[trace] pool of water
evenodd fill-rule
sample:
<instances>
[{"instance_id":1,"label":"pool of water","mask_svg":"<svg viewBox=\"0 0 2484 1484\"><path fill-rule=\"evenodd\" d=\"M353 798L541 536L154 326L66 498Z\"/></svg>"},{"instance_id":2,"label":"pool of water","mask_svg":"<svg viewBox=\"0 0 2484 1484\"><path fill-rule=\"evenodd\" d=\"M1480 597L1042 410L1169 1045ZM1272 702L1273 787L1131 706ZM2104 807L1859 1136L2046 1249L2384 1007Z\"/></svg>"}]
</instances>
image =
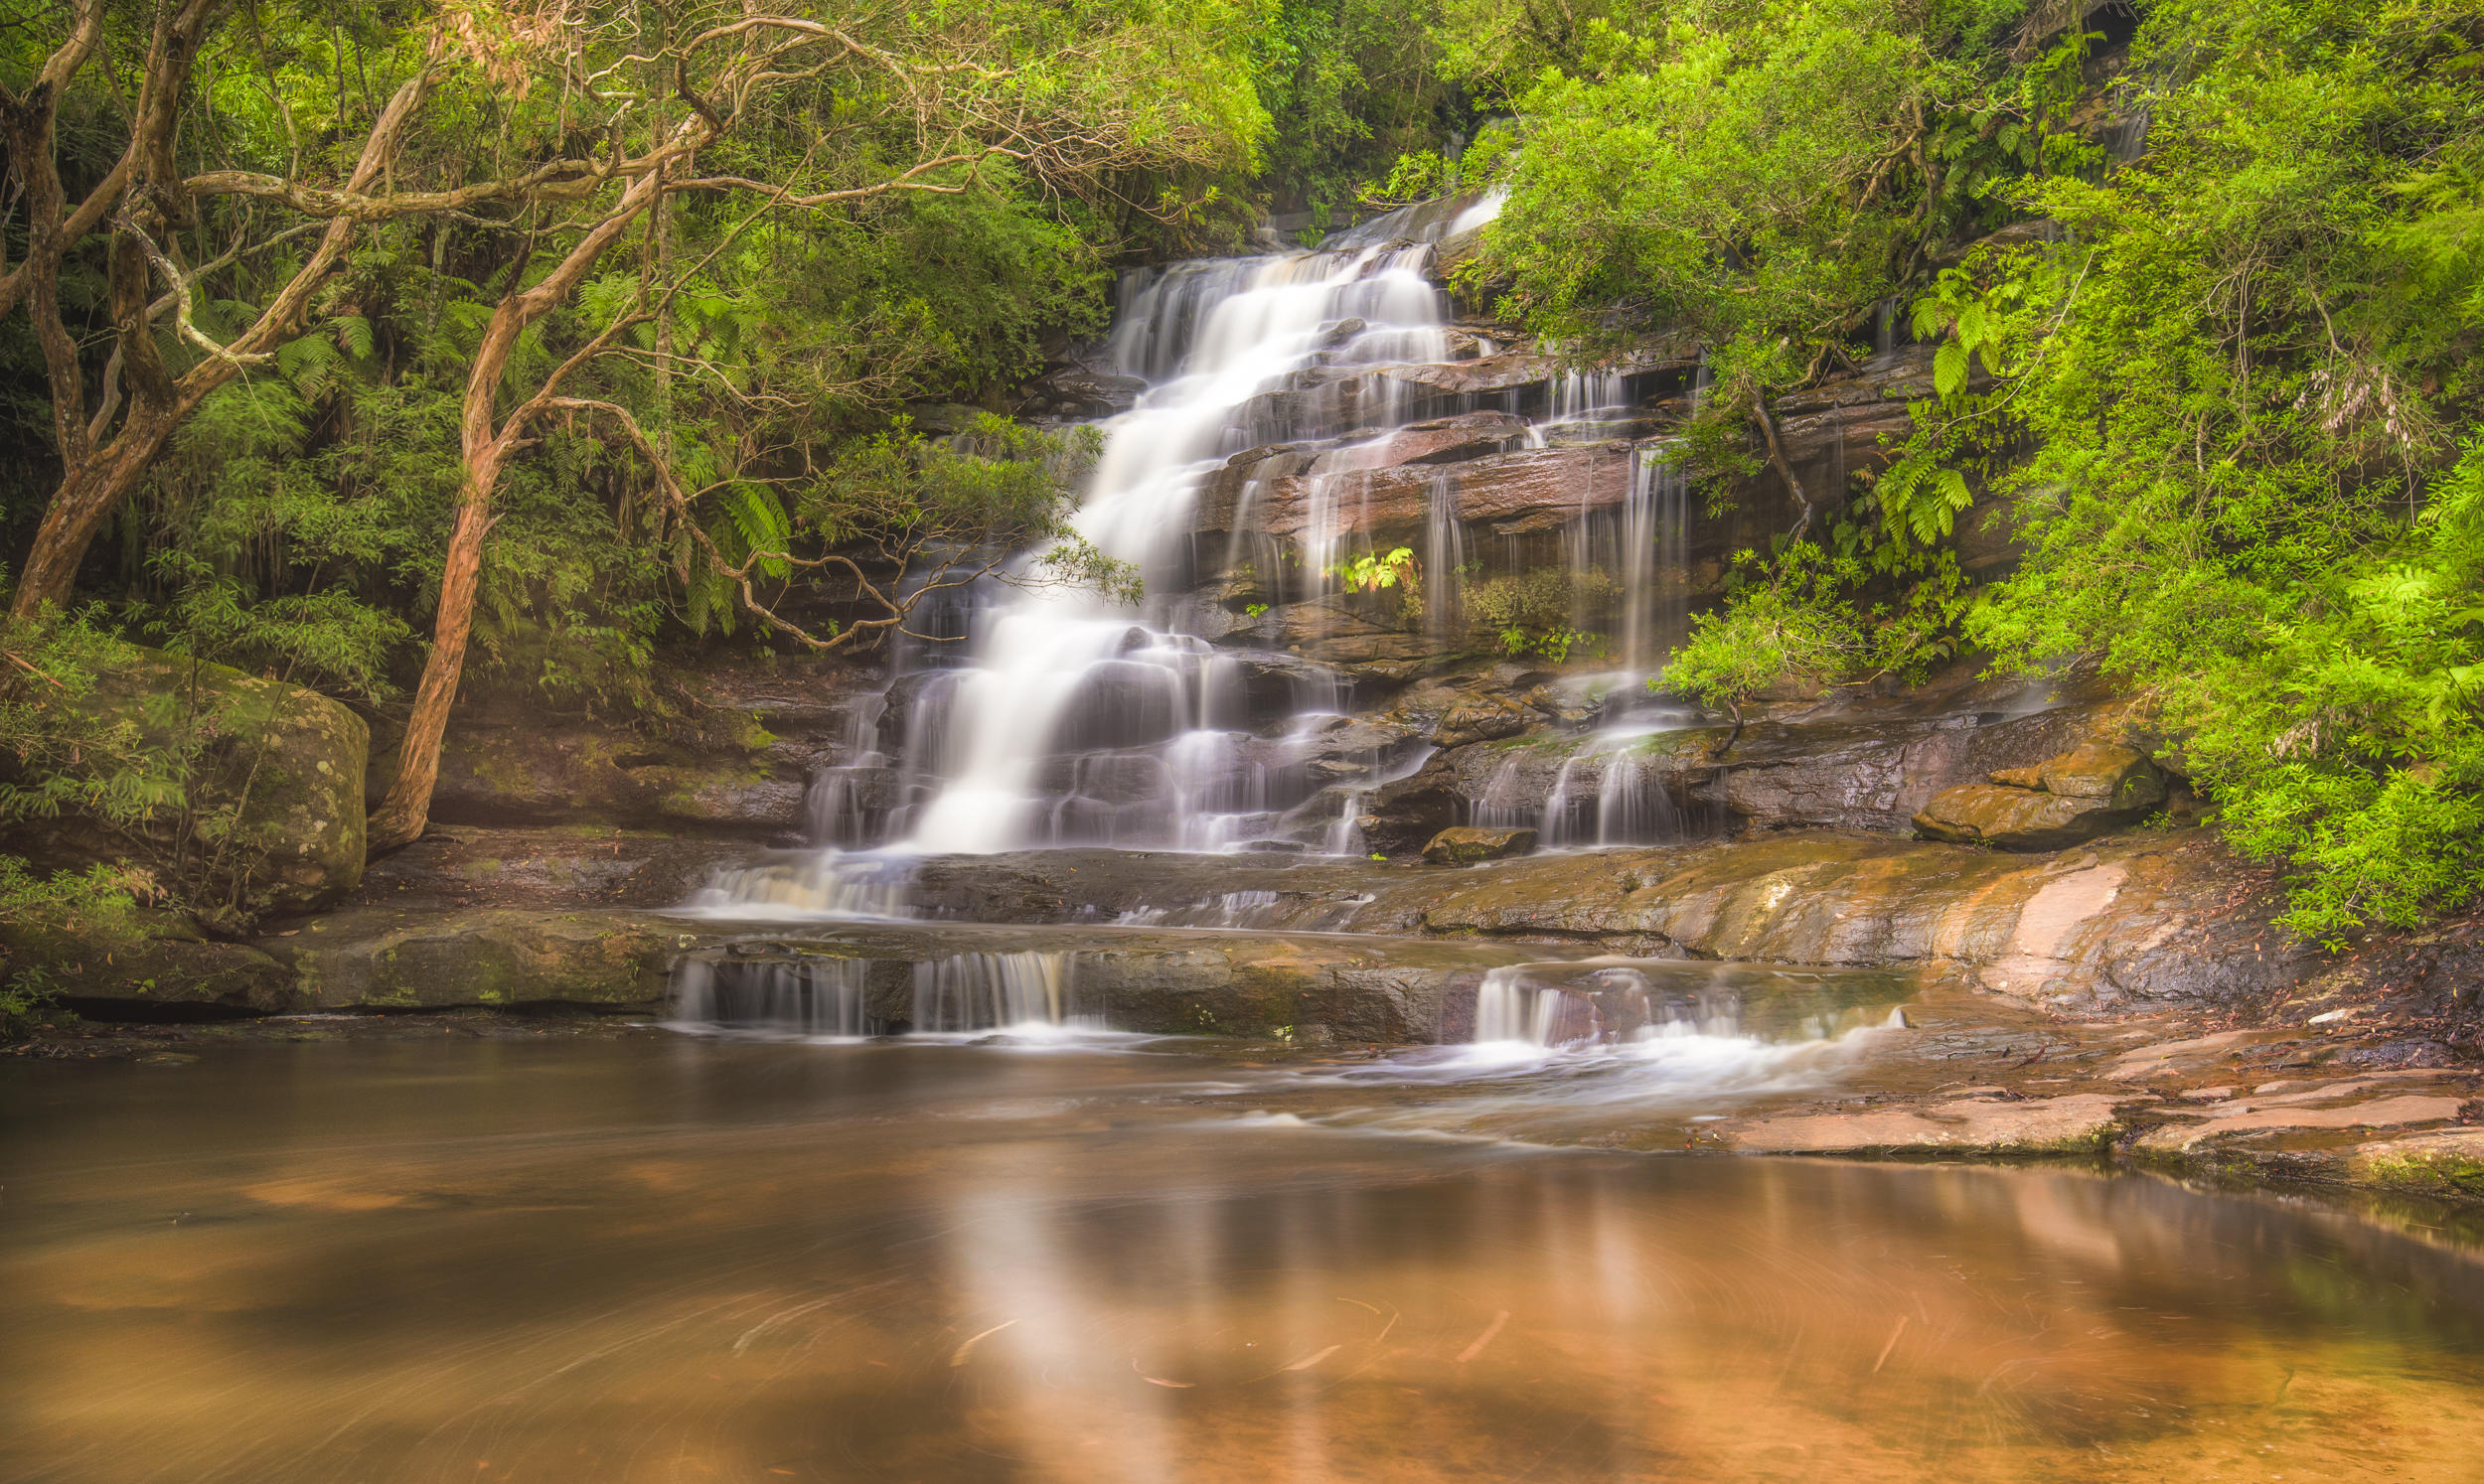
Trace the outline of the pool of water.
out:
<instances>
[{"instance_id":1,"label":"pool of water","mask_svg":"<svg viewBox=\"0 0 2484 1484\"><path fill-rule=\"evenodd\" d=\"M24 1065L0 1071L0 1480L2471 1480L2484 1468L2484 1270L2458 1231L2086 1169L1899 1166L1565 1151L1426 1131L1426 1078L1325 1080L1215 1049L734 1043L657 1036L566 1043L340 1042L211 1049L187 1065ZM1612 1091L1592 1066L1523 1086ZM1396 1115L1335 1118L1322 1096Z\"/></svg>"}]
</instances>

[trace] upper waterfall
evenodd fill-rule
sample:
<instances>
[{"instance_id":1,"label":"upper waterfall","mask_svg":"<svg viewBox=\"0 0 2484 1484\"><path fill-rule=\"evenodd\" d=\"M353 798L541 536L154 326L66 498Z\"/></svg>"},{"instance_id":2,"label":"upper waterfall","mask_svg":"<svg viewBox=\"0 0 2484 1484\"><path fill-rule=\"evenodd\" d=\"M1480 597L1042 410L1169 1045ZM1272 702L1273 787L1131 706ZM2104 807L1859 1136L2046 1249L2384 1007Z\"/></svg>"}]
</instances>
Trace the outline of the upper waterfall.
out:
<instances>
[{"instance_id":1,"label":"upper waterfall","mask_svg":"<svg viewBox=\"0 0 2484 1484\"><path fill-rule=\"evenodd\" d=\"M1388 237L1343 249L1194 261L1129 278L1106 350L1114 369L1150 382L1135 409L1104 423L1106 441L1073 528L1106 555L1139 567L1151 592L1138 613L1086 592L1012 586L978 617L968 662L923 699L945 711L927 768L935 791L902 838L904 845L927 852L980 852L1055 842L1145 843L1207 849L1263 833L1291 801L1268 792L1265 763L1244 757L1246 706L1238 668L1182 624L1176 587L1201 482L1235 452L1288 437L1336 435L1355 414L1394 427L1401 383L1366 374L1384 365L1442 361L1448 352L1441 295L1425 275L1429 248ZM1314 368L1325 372L1309 408L1254 403ZM1306 540L1324 554L1335 534L1322 530Z\"/></svg>"}]
</instances>

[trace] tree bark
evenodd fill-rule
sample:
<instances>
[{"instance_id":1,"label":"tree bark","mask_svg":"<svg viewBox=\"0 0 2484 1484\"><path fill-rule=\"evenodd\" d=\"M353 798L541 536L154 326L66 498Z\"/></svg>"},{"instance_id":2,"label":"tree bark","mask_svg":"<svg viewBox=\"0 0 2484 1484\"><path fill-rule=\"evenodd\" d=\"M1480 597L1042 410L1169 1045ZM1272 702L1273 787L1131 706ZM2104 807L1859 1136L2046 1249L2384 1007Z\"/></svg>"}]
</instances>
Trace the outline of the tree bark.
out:
<instances>
[{"instance_id":1,"label":"tree bark","mask_svg":"<svg viewBox=\"0 0 2484 1484\"><path fill-rule=\"evenodd\" d=\"M1788 535L1797 539L1805 532L1812 519L1814 508L1805 490L1783 452L1777 428L1767 405L1764 392L1755 387L1753 393L1753 409L1764 435L1769 461L1799 506L1800 514Z\"/></svg>"},{"instance_id":2,"label":"tree bark","mask_svg":"<svg viewBox=\"0 0 2484 1484\"><path fill-rule=\"evenodd\" d=\"M141 225L126 215L113 240L108 281L128 409L116 431L108 427L115 391L107 385L104 406L91 423L86 420L81 368L58 309L58 269L88 208L64 219L46 122L41 156L27 155L20 118L11 116L7 133L36 211L30 215L30 256L20 269L37 338L45 347L64 473L25 561L11 604L11 617L28 620L70 601L78 571L95 534L148 473L172 434L213 393L300 330L313 296L350 244L356 219L330 220L313 253L243 334L220 353L207 356L177 379L169 375L155 343L155 321L167 306L184 314L192 282L176 282L162 300L152 299ZM359 192L376 179L438 78L428 71L402 83L372 127L347 188ZM160 36L141 109L169 115L182 105L196 35ZM143 151L167 151L169 122L142 116L116 180L137 180L148 201L180 194L129 166ZM200 26L212 6L191 9Z\"/></svg>"},{"instance_id":3,"label":"tree bark","mask_svg":"<svg viewBox=\"0 0 2484 1484\"><path fill-rule=\"evenodd\" d=\"M571 358L503 421L494 416L500 380L523 332L561 304L601 256L664 192L666 172L662 161L630 186L603 217L539 284L506 294L488 324L467 378L460 428L465 477L445 562L432 644L407 724L390 790L367 823L367 849L375 855L409 845L423 833L437 781L439 755L468 648L494 490L505 458L520 445L530 422L545 410L563 378L588 353ZM696 125L689 125L674 141L686 150Z\"/></svg>"}]
</instances>

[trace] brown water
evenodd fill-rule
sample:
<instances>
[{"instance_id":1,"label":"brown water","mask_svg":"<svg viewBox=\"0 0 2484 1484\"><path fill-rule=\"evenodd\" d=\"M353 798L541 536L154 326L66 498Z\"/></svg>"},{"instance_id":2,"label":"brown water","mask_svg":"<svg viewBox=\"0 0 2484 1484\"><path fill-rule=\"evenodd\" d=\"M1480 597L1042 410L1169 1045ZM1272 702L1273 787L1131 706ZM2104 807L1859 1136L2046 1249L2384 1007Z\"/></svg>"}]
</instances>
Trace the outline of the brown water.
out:
<instances>
[{"instance_id":1,"label":"brown water","mask_svg":"<svg viewBox=\"0 0 2484 1484\"><path fill-rule=\"evenodd\" d=\"M545 1045L343 1043L217 1049L191 1065L19 1066L0 1078L0 1479L73 1481L503 1480L2474 1480L2484 1475L2484 1269L2449 1231L2403 1233L2312 1206L2082 1171L1907 1167L1563 1152L1240 1118L1266 1074L1208 1054L709 1043L657 1038Z\"/></svg>"}]
</instances>

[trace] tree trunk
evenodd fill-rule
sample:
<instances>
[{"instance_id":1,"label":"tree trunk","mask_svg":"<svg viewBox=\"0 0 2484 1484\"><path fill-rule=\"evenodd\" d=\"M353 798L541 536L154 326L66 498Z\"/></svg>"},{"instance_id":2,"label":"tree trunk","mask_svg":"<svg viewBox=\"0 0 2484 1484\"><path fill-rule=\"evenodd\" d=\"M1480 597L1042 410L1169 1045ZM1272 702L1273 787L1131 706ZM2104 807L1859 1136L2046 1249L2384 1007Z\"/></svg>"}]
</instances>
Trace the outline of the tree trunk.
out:
<instances>
[{"instance_id":1,"label":"tree trunk","mask_svg":"<svg viewBox=\"0 0 2484 1484\"><path fill-rule=\"evenodd\" d=\"M77 573L94 536L147 473L180 420L161 405L150 407L133 406L119 433L107 447L68 470L46 511L12 598L10 614L14 619L33 620L48 606L65 608L71 602Z\"/></svg>"},{"instance_id":2,"label":"tree trunk","mask_svg":"<svg viewBox=\"0 0 2484 1484\"><path fill-rule=\"evenodd\" d=\"M480 460L470 461L446 554L433 641L399 750L396 775L388 796L367 823L367 850L374 856L411 844L427 826L428 807L436 785L444 728L455 701L470 637L485 539L491 524L490 503L499 463L497 446Z\"/></svg>"}]
</instances>

